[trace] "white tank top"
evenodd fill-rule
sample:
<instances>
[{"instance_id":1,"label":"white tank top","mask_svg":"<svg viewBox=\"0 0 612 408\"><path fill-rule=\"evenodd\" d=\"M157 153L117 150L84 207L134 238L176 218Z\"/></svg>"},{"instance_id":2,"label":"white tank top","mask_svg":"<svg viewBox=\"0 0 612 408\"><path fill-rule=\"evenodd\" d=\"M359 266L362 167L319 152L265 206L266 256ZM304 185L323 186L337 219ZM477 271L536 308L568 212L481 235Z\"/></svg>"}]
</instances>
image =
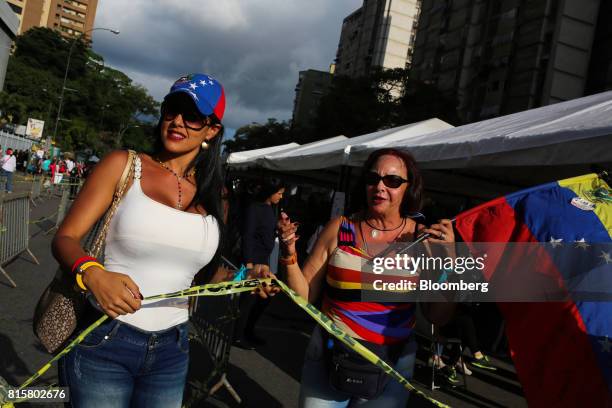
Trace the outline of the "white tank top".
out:
<instances>
[{"instance_id":1,"label":"white tank top","mask_svg":"<svg viewBox=\"0 0 612 408\"><path fill-rule=\"evenodd\" d=\"M219 244L219 225L212 215L205 216L178 210L156 201L145 195L140 184L141 172L141 162L138 156L135 162L135 172L133 184L125 194L110 224L106 239L105 256L104 263L107 270L126 274L137 284L144 297L177 291L189 288L195 274L213 258ZM119 320L147 331L157 331L166 329L188 320L188 300L185 298L149 301L143 301L141 309L132 314L120 316Z\"/></svg>"}]
</instances>

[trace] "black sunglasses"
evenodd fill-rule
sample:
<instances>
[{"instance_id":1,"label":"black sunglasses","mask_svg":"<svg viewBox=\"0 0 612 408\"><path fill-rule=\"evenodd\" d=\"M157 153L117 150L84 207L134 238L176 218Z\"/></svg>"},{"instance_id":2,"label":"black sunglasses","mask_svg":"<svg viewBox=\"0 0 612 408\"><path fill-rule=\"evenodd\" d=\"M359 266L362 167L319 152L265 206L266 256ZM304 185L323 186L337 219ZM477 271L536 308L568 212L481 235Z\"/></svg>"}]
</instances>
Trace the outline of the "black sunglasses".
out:
<instances>
[{"instance_id":1,"label":"black sunglasses","mask_svg":"<svg viewBox=\"0 0 612 408\"><path fill-rule=\"evenodd\" d=\"M408 180L402 178L402 177L395 175L389 175L381 176L374 172L368 172L365 177L365 181L366 185L374 186L378 184L382 179L384 185L389 188L398 188L404 183L408 183Z\"/></svg>"},{"instance_id":2,"label":"black sunglasses","mask_svg":"<svg viewBox=\"0 0 612 408\"><path fill-rule=\"evenodd\" d=\"M171 121L175 119L177 115L181 115L184 124L188 129L199 131L209 124L207 118L191 107L183 103L174 103L170 102L165 104L163 108L163 120L167 121Z\"/></svg>"}]
</instances>

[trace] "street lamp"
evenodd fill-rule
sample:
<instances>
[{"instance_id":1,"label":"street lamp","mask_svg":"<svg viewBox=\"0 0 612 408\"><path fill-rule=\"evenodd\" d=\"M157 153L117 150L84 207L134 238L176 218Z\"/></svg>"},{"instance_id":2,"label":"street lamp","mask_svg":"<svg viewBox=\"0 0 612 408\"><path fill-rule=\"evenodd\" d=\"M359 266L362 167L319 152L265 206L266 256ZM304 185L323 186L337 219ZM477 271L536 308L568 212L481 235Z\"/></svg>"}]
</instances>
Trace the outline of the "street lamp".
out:
<instances>
[{"instance_id":1,"label":"street lamp","mask_svg":"<svg viewBox=\"0 0 612 408\"><path fill-rule=\"evenodd\" d=\"M60 120L63 102L64 93L66 89L67 74L68 75L71 57L74 47L77 41L81 39L84 35L90 32L97 30L101 30L108 31L118 36L119 31L107 28L98 27L87 30L83 32L78 36L73 39L70 47L67 59L66 68L61 91L59 99L57 116L56 118L53 135L57 138L58 125ZM51 144L51 135L47 135L47 146L50 150Z\"/></svg>"}]
</instances>

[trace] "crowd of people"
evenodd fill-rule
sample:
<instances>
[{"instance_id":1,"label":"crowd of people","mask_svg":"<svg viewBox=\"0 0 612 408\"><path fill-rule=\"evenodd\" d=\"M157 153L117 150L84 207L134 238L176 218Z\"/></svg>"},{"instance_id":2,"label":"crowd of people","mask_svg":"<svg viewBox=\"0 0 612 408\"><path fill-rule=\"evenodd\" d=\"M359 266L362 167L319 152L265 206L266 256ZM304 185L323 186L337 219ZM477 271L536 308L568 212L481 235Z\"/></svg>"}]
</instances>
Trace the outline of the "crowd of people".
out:
<instances>
[{"instance_id":1,"label":"crowd of people","mask_svg":"<svg viewBox=\"0 0 612 408\"><path fill-rule=\"evenodd\" d=\"M0 176L4 178L4 188L7 193L12 193L14 182L13 178L16 172L22 172L26 174L49 177L50 183L55 184L61 183L63 179L69 179L73 182L81 178L85 178L94 163L89 164L82 160L75 161L71 154L65 154L59 157L50 157L47 153L42 150L15 150L9 147L4 151L0 145L0 151L4 153L0 159Z\"/></svg>"}]
</instances>

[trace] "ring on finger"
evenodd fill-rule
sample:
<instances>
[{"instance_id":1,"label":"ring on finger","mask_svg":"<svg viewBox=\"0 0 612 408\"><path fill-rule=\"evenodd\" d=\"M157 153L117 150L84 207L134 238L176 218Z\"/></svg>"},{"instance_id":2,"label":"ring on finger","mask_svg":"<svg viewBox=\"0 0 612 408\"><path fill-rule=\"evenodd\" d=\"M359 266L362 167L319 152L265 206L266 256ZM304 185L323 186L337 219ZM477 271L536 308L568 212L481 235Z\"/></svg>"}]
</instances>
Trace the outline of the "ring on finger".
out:
<instances>
[{"instance_id":1,"label":"ring on finger","mask_svg":"<svg viewBox=\"0 0 612 408\"><path fill-rule=\"evenodd\" d=\"M444 232L441 232L439 236L439 239L444 240L446 239L446 234L445 236Z\"/></svg>"}]
</instances>

